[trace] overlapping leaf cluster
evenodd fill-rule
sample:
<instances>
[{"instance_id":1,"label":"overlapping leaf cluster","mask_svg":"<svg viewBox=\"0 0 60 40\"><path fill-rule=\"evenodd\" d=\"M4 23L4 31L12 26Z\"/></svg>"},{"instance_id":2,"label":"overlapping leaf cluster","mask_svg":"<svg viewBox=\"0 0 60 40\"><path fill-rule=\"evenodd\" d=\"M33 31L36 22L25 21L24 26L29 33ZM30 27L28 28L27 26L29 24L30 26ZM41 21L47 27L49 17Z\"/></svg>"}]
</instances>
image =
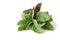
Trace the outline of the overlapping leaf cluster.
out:
<instances>
[{"instance_id":1,"label":"overlapping leaf cluster","mask_svg":"<svg viewBox=\"0 0 60 40\"><path fill-rule=\"evenodd\" d=\"M21 19L17 24L19 26L18 31L29 30L31 29L32 30L37 33L41 33L42 29L49 30L54 30L54 28L52 24L50 23L52 20L51 14L50 16L48 12L44 12L40 11L41 7L41 4L43 3L40 3L36 5L38 6L34 7L36 8L30 9L23 11L22 17L22 21ZM39 24L40 24L40 25L39 26ZM45 25L42 25L43 24Z\"/></svg>"}]
</instances>

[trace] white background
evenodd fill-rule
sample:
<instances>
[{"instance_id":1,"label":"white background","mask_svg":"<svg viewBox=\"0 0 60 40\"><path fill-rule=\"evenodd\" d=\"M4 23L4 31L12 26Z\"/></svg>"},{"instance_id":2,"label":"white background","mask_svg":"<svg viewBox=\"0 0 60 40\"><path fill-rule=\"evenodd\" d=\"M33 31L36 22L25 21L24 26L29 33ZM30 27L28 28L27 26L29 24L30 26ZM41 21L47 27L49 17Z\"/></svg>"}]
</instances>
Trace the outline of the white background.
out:
<instances>
[{"instance_id":1,"label":"white background","mask_svg":"<svg viewBox=\"0 0 60 40\"><path fill-rule=\"evenodd\" d=\"M60 1L58 0L0 0L0 40L60 40ZM31 8L35 6L37 6L35 5L39 3L42 2L42 6L41 11L48 11L52 16L54 20L53 19L53 23L54 27L56 27L54 31L47 31L41 34L34 33L34 32L30 30L28 31L24 31L18 32L17 28L18 30L17 22L21 19L21 15L23 10Z\"/></svg>"}]
</instances>

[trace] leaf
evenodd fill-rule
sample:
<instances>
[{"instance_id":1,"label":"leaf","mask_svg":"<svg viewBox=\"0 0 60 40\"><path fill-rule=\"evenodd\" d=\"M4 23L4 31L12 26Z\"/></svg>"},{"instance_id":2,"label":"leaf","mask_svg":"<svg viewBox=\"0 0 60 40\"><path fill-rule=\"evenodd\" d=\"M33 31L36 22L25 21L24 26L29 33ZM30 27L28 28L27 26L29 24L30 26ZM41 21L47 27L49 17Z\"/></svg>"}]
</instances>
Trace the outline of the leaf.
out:
<instances>
[{"instance_id":1,"label":"leaf","mask_svg":"<svg viewBox=\"0 0 60 40\"><path fill-rule=\"evenodd\" d=\"M29 24L33 23L31 22L26 26L26 30L32 29L30 28L33 26Z\"/></svg>"},{"instance_id":2,"label":"leaf","mask_svg":"<svg viewBox=\"0 0 60 40\"><path fill-rule=\"evenodd\" d=\"M34 10L31 10L30 17L31 15L31 20L27 26L26 28L29 29L31 29L31 27L33 24L32 20L33 22Z\"/></svg>"},{"instance_id":3,"label":"leaf","mask_svg":"<svg viewBox=\"0 0 60 40\"><path fill-rule=\"evenodd\" d=\"M32 30L35 32L40 33L41 31L41 29L40 29L36 20L33 20L34 26L33 24Z\"/></svg>"},{"instance_id":4,"label":"leaf","mask_svg":"<svg viewBox=\"0 0 60 40\"><path fill-rule=\"evenodd\" d=\"M39 5L38 3L34 9L34 18L35 20L37 16L37 12L39 12L41 8L42 3L39 3Z\"/></svg>"},{"instance_id":5,"label":"leaf","mask_svg":"<svg viewBox=\"0 0 60 40\"><path fill-rule=\"evenodd\" d=\"M24 26L28 25L29 21L25 20L21 20L16 24L19 26Z\"/></svg>"},{"instance_id":6,"label":"leaf","mask_svg":"<svg viewBox=\"0 0 60 40\"><path fill-rule=\"evenodd\" d=\"M43 12L49 14L48 11L47 12Z\"/></svg>"},{"instance_id":7,"label":"leaf","mask_svg":"<svg viewBox=\"0 0 60 40\"><path fill-rule=\"evenodd\" d=\"M40 11L42 4L43 3L38 3L36 6L37 11Z\"/></svg>"},{"instance_id":8,"label":"leaf","mask_svg":"<svg viewBox=\"0 0 60 40\"><path fill-rule=\"evenodd\" d=\"M31 23L27 24L29 25L24 26L20 26L18 29L18 31L29 30L31 29L32 25L30 26Z\"/></svg>"},{"instance_id":9,"label":"leaf","mask_svg":"<svg viewBox=\"0 0 60 40\"><path fill-rule=\"evenodd\" d=\"M52 18L50 14L50 19L46 22L50 22L54 20Z\"/></svg>"},{"instance_id":10,"label":"leaf","mask_svg":"<svg viewBox=\"0 0 60 40\"><path fill-rule=\"evenodd\" d=\"M45 22L49 20L50 18L51 17L47 14L43 12L38 12L37 19L35 19L39 22Z\"/></svg>"},{"instance_id":11,"label":"leaf","mask_svg":"<svg viewBox=\"0 0 60 40\"><path fill-rule=\"evenodd\" d=\"M23 25L27 22L23 20L21 20L16 24L19 25L23 24Z\"/></svg>"},{"instance_id":12,"label":"leaf","mask_svg":"<svg viewBox=\"0 0 60 40\"><path fill-rule=\"evenodd\" d=\"M31 23L32 22L28 23L28 24L24 26L20 24L21 25L18 29L18 31L28 30L31 29L31 24L30 26Z\"/></svg>"},{"instance_id":13,"label":"leaf","mask_svg":"<svg viewBox=\"0 0 60 40\"><path fill-rule=\"evenodd\" d=\"M41 33L39 32L38 31L34 25L33 24L32 29L33 31L37 33Z\"/></svg>"},{"instance_id":14,"label":"leaf","mask_svg":"<svg viewBox=\"0 0 60 40\"><path fill-rule=\"evenodd\" d=\"M22 19L28 20L26 21L32 20L32 17L34 13L34 10L29 10L31 11L27 14L22 14Z\"/></svg>"},{"instance_id":15,"label":"leaf","mask_svg":"<svg viewBox=\"0 0 60 40\"><path fill-rule=\"evenodd\" d=\"M32 10L28 13L30 14L23 14L22 16L23 20L21 20L16 24L22 27L19 28L24 27L25 27L26 30L29 30L31 28L30 24L32 23L33 15L34 11Z\"/></svg>"},{"instance_id":16,"label":"leaf","mask_svg":"<svg viewBox=\"0 0 60 40\"><path fill-rule=\"evenodd\" d=\"M54 29L53 25L48 22L46 22L46 24L41 28L48 30L54 30Z\"/></svg>"},{"instance_id":17,"label":"leaf","mask_svg":"<svg viewBox=\"0 0 60 40\"><path fill-rule=\"evenodd\" d=\"M51 18L47 21L50 22L54 20Z\"/></svg>"},{"instance_id":18,"label":"leaf","mask_svg":"<svg viewBox=\"0 0 60 40\"><path fill-rule=\"evenodd\" d=\"M18 31L21 31L26 30L26 27L20 27L19 26Z\"/></svg>"},{"instance_id":19,"label":"leaf","mask_svg":"<svg viewBox=\"0 0 60 40\"><path fill-rule=\"evenodd\" d=\"M53 21L52 17L50 16L52 15L48 15L51 17L48 21L49 22ZM47 12L43 12L49 14L48 11Z\"/></svg>"},{"instance_id":20,"label":"leaf","mask_svg":"<svg viewBox=\"0 0 60 40\"><path fill-rule=\"evenodd\" d=\"M29 10L24 10L23 13L28 14L29 14L30 11L34 9L27 9Z\"/></svg>"},{"instance_id":21,"label":"leaf","mask_svg":"<svg viewBox=\"0 0 60 40\"><path fill-rule=\"evenodd\" d=\"M30 17L29 16L31 15L27 14L22 14L22 19L26 20L30 20Z\"/></svg>"}]
</instances>

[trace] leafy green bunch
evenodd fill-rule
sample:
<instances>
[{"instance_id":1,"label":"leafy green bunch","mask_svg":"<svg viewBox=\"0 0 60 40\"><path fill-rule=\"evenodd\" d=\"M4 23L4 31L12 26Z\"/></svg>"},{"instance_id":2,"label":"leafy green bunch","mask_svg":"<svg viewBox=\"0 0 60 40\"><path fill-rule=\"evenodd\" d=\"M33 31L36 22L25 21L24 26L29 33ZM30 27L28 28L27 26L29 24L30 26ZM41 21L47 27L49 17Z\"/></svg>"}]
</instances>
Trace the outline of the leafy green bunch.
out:
<instances>
[{"instance_id":1,"label":"leafy green bunch","mask_svg":"<svg viewBox=\"0 0 60 40\"><path fill-rule=\"evenodd\" d=\"M30 9L26 10L24 10L22 16L22 20L21 20L16 24L19 26L18 31L28 30L32 30L37 33L41 33L43 29L46 30L54 30L54 28L52 24L50 23L52 20L51 14L50 16L48 12L44 12L40 11L42 3L38 3L40 4L37 4L35 8Z\"/></svg>"}]
</instances>

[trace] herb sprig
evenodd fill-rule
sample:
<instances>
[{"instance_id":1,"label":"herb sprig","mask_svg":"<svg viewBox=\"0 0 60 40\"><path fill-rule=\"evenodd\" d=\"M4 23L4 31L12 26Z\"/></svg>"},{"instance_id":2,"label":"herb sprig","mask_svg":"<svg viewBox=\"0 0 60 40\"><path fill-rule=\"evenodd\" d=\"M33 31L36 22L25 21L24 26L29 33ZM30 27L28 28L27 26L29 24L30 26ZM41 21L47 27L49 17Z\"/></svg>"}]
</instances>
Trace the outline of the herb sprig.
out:
<instances>
[{"instance_id":1,"label":"herb sprig","mask_svg":"<svg viewBox=\"0 0 60 40\"><path fill-rule=\"evenodd\" d=\"M48 12L43 12L43 11L40 11L42 3L38 3L37 6L35 8L29 9L28 10L24 10L22 15L22 20L19 21L17 24L19 26L18 31L23 31L23 30L33 30L34 32L36 32L36 33L41 33L43 28L44 30L54 30L54 28L53 25L50 23L52 21L52 18L51 15L50 16ZM43 26L42 24L44 24ZM39 25L40 24L40 26ZM42 26L41 25L42 25Z\"/></svg>"}]
</instances>

